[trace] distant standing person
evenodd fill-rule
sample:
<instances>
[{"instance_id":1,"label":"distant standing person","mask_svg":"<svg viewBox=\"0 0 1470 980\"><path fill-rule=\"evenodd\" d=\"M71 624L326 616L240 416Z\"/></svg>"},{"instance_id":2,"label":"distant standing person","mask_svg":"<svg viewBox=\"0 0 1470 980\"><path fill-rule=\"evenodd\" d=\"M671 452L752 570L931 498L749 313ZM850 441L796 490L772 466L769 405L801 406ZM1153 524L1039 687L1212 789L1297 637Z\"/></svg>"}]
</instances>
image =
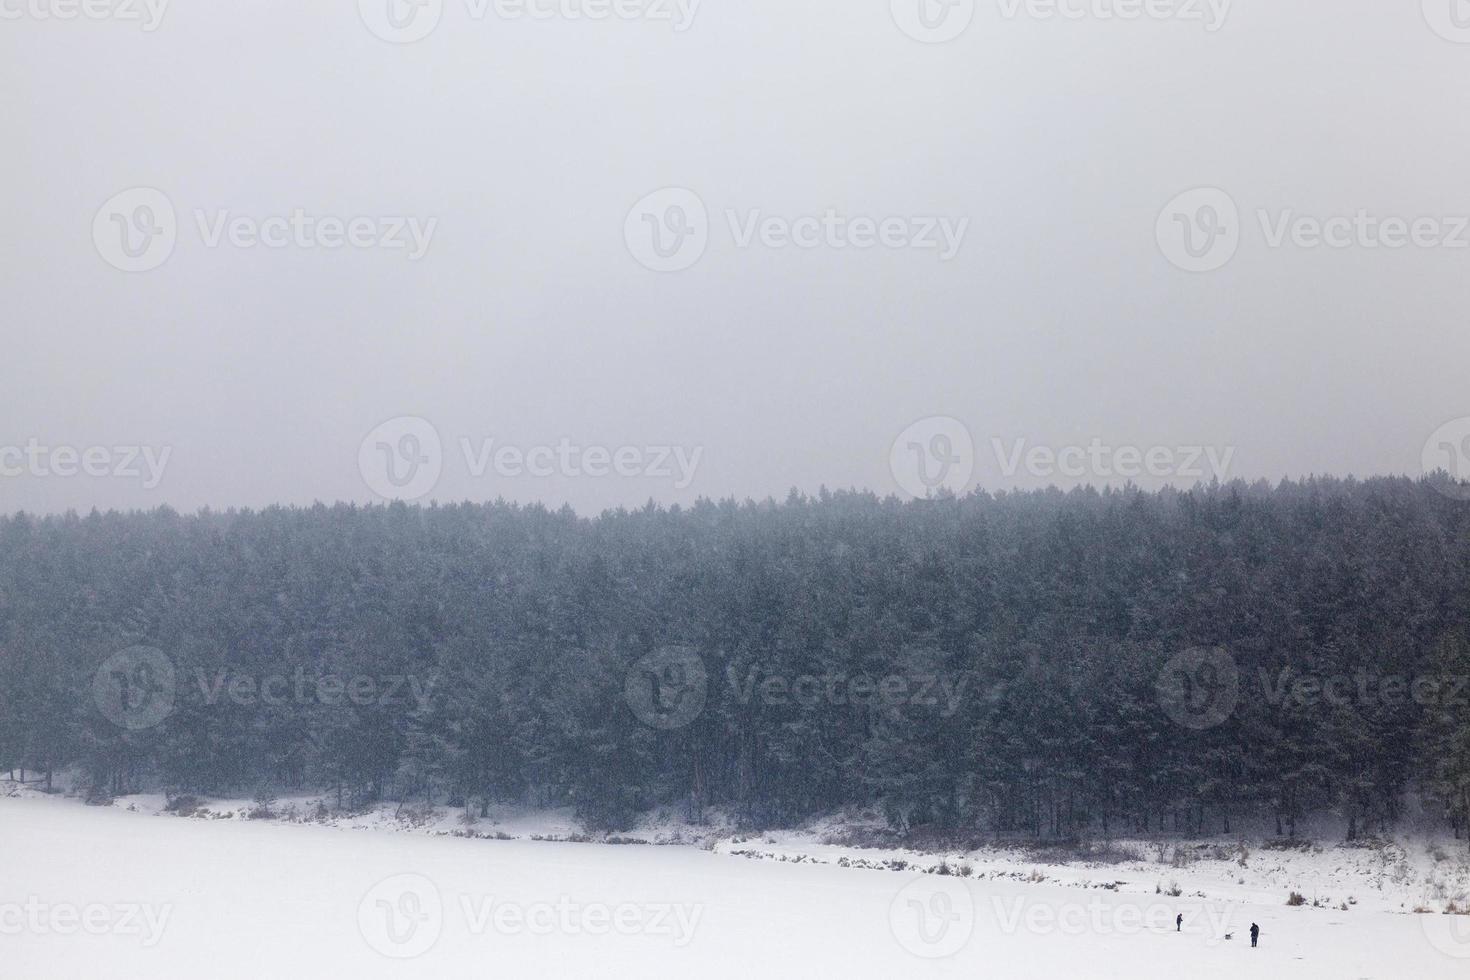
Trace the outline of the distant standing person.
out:
<instances>
[{"instance_id":1,"label":"distant standing person","mask_svg":"<svg viewBox=\"0 0 1470 980\"><path fill-rule=\"evenodd\" d=\"M1250 930L1252 949L1257 946L1260 929L1258 924L1253 923Z\"/></svg>"},{"instance_id":2,"label":"distant standing person","mask_svg":"<svg viewBox=\"0 0 1470 980\"><path fill-rule=\"evenodd\" d=\"M1181 913L1176 916L1176 932L1182 932L1182 925L1183 917Z\"/></svg>"}]
</instances>

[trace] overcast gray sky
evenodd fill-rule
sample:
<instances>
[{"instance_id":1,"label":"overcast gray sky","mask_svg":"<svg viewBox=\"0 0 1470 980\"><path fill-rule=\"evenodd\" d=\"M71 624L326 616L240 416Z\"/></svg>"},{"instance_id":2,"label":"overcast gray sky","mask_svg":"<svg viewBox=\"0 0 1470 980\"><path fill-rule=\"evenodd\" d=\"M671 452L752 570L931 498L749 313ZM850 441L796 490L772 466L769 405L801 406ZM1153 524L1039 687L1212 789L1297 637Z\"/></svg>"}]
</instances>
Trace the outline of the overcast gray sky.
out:
<instances>
[{"instance_id":1,"label":"overcast gray sky","mask_svg":"<svg viewBox=\"0 0 1470 980\"><path fill-rule=\"evenodd\" d=\"M61 20L80 0L0 0L0 186L7 228L0 242L0 511L420 499L535 499L589 513L610 506L853 486L915 493L923 482L993 488L1122 481L1154 485L1220 470L1230 477L1421 472L1427 450L1469 456L1470 290L1470 5L1462 1L1061 0L1065 18L1042 0L603 0L526 3L438 0L237 1L86 0L99 19Z\"/></svg>"}]
</instances>

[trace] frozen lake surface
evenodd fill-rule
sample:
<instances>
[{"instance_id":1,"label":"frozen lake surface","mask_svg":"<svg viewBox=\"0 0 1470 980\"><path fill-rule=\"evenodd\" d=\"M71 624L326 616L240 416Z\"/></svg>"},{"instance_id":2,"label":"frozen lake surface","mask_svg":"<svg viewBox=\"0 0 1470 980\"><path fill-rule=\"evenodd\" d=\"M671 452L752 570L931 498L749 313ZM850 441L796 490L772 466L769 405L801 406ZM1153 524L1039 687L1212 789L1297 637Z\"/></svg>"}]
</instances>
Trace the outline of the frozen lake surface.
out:
<instances>
[{"instance_id":1,"label":"frozen lake surface","mask_svg":"<svg viewBox=\"0 0 1470 980\"><path fill-rule=\"evenodd\" d=\"M38 979L104 975L115 978L227 978L523 976L592 977L1139 977L1451 978L1470 974L1470 917L1409 915L1376 909L1328 910L1063 887L1021 880L981 880L742 859L691 847L480 840L251 821L181 819L82 806L72 799L0 799L0 975ZM1249 948L1250 923L1262 927L1262 946Z\"/></svg>"}]
</instances>

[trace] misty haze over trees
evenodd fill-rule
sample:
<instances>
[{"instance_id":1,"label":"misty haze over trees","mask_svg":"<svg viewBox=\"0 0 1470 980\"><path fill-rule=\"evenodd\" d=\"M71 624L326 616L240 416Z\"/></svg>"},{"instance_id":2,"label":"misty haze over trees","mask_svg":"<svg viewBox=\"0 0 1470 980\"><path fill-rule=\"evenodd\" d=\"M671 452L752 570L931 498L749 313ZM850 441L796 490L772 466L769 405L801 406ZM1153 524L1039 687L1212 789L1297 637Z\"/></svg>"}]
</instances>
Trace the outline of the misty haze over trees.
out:
<instances>
[{"instance_id":1,"label":"misty haze over trees","mask_svg":"<svg viewBox=\"0 0 1470 980\"><path fill-rule=\"evenodd\" d=\"M849 805L877 805L899 826L1056 836L1117 832L1229 830L1232 821L1273 818L1289 833L1299 818L1329 810L1368 830L1395 820L1411 792L1463 834L1470 809L1470 509L1421 481L1390 478L1208 487L1189 492L1053 491L903 503L863 493L794 494L784 504L705 503L583 518L534 506L322 507L184 516L171 512L0 518L0 769L43 774L75 766L99 797L156 785L180 792L329 790L349 804L417 798L468 806L500 800L571 806L591 826L616 829L657 804L726 809L754 827L789 823ZM102 715L93 694L99 664L134 645L160 649L176 670L173 709L158 723L131 731ZM641 720L626 695L635 664L670 646L694 652L707 671L707 697L693 715L665 729ZM1191 648L1223 649L1238 668L1238 693L1218 720L1193 728L1162 709L1158 684L1172 658ZM1348 697L1302 697L1333 677Z\"/></svg>"}]
</instances>

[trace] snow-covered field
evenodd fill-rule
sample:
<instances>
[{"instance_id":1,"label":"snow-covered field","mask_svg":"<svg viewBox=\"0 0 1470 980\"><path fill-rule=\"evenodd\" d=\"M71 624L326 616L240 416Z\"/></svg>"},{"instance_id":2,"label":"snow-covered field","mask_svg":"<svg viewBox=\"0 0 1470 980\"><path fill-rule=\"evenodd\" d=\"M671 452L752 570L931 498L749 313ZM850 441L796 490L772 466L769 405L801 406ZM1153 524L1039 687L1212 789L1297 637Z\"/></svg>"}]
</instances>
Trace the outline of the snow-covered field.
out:
<instances>
[{"instance_id":1,"label":"snow-covered field","mask_svg":"<svg viewBox=\"0 0 1470 980\"><path fill-rule=\"evenodd\" d=\"M375 813L325 824L237 818L249 803L212 804L202 820L158 814L158 797L123 798L113 807L87 807L72 799L27 793L0 801L0 977L234 978L515 976L1196 977L1448 978L1470 976L1470 916L1437 914L1467 886L1464 853L1445 855L1441 845L1235 853L1230 858L1202 848L1198 859L1120 861L1104 865L1044 864L1002 850L950 856L945 863L969 876L928 874L940 858L825 844L821 832L706 839L704 846L641 846L530 840L528 835L568 836L575 828L554 815L498 810L466 839L456 814ZM689 828L666 826L627 836L645 840L691 840ZM1288 884L1303 892L1307 906L1287 907ZM1261 948L1249 946L1250 923L1261 925Z\"/></svg>"}]
</instances>

